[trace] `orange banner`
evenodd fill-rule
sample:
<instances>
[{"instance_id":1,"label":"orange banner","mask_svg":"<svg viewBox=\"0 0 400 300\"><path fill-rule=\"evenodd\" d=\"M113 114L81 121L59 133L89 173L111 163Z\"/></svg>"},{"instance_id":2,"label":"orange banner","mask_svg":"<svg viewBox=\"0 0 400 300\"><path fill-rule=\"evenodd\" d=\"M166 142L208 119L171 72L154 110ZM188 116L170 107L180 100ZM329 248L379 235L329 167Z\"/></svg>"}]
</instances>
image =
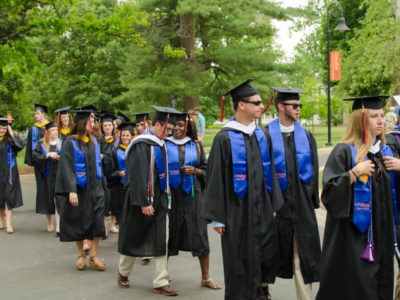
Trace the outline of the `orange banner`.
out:
<instances>
[{"instance_id":1,"label":"orange banner","mask_svg":"<svg viewBox=\"0 0 400 300\"><path fill-rule=\"evenodd\" d=\"M340 56L340 52L338 51L331 51L330 54L330 63L331 67L330 70L331 80L341 80L341 73Z\"/></svg>"}]
</instances>

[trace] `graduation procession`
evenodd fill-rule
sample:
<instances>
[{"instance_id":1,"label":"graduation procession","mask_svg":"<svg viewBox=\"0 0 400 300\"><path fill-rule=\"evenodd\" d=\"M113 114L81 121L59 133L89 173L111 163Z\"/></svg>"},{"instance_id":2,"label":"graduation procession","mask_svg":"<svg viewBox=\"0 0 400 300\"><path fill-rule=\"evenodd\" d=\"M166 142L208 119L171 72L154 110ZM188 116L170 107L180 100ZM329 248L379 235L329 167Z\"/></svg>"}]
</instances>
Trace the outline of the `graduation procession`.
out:
<instances>
[{"instance_id":1,"label":"graduation procession","mask_svg":"<svg viewBox=\"0 0 400 300\"><path fill-rule=\"evenodd\" d=\"M38 271L50 284L71 286L59 290L61 298L89 298L98 292L108 299L151 299L163 296L176 296L186 299L225 299L243 300L292 299L305 300L362 299L377 300L400 299L400 281L397 269L400 262L398 197L400 184L400 123L390 130L386 130L384 108L388 95L354 97L343 99L352 106L349 122L341 139L326 155L324 166L320 168L321 157L314 135L301 124L300 119L305 92L299 88L272 87L274 93L267 103L256 88L258 81L251 78L231 88L223 95L231 98L234 115L215 134L208 155L203 142L199 140L195 112L181 112L173 107L151 105L151 111L130 113L106 111L91 104L75 108L69 106L50 111L45 104L34 104L34 123L28 130L26 143L13 129L15 122L10 113L0 116L0 181L0 228L7 234L1 236L0 249L7 254L7 262L1 257L0 264L4 268L13 265L26 282L35 281L45 290L46 284L21 274ZM25 148L24 162L32 169L32 180L20 179L17 156ZM265 125L261 125L260 119L272 103L278 114ZM45 215L47 220L33 218L22 205L31 205L33 214ZM41 254L30 262L30 246ZM58 254L58 258L46 269L46 259ZM4 299L20 299L17 292ZM21 266L18 254L28 260ZM29 285L35 299L36 295L35 286ZM82 285L77 291L70 287Z\"/></svg>"}]
</instances>

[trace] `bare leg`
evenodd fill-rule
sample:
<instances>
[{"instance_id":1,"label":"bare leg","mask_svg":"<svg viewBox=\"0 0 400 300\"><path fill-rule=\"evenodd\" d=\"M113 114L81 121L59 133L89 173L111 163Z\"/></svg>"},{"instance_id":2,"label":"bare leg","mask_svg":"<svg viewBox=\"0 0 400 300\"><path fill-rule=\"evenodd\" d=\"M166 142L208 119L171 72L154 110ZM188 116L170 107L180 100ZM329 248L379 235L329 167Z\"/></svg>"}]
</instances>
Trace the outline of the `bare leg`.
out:
<instances>
[{"instance_id":1,"label":"bare leg","mask_svg":"<svg viewBox=\"0 0 400 300\"><path fill-rule=\"evenodd\" d=\"M5 224L4 215L4 210L0 210L0 230L4 229Z\"/></svg>"},{"instance_id":2,"label":"bare leg","mask_svg":"<svg viewBox=\"0 0 400 300\"><path fill-rule=\"evenodd\" d=\"M5 220L7 229L7 233L11 234L12 232L13 234L13 228L11 223L12 211L7 208L7 205L5 205Z\"/></svg>"},{"instance_id":3,"label":"bare leg","mask_svg":"<svg viewBox=\"0 0 400 300\"><path fill-rule=\"evenodd\" d=\"M55 213L56 227L56 233L58 234L60 230L59 225L60 217L57 211L57 209L55 209Z\"/></svg>"},{"instance_id":4,"label":"bare leg","mask_svg":"<svg viewBox=\"0 0 400 300\"><path fill-rule=\"evenodd\" d=\"M83 243L83 250L85 251L89 251L91 247L91 242L88 240L84 240Z\"/></svg>"},{"instance_id":5,"label":"bare leg","mask_svg":"<svg viewBox=\"0 0 400 300\"><path fill-rule=\"evenodd\" d=\"M54 232L54 229L51 218L51 215L46 215L47 221L47 232Z\"/></svg>"},{"instance_id":6,"label":"bare leg","mask_svg":"<svg viewBox=\"0 0 400 300\"><path fill-rule=\"evenodd\" d=\"M209 254L201 256L198 257L199 259L200 264L202 273L201 285L207 287L211 289L221 289L221 286L213 281L210 277L209 274Z\"/></svg>"},{"instance_id":7,"label":"bare leg","mask_svg":"<svg viewBox=\"0 0 400 300\"><path fill-rule=\"evenodd\" d=\"M117 229L116 226L116 217L112 215L111 216L111 222L110 226L112 234L113 233L119 233L118 227Z\"/></svg>"},{"instance_id":8,"label":"bare leg","mask_svg":"<svg viewBox=\"0 0 400 300\"><path fill-rule=\"evenodd\" d=\"M104 219L105 232L105 236L108 237L107 226L107 216L105 216Z\"/></svg>"},{"instance_id":9,"label":"bare leg","mask_svg":"<svg viewBox=\"0 0 400 300\"><path fill-rule=\"evenodd\" d=\"M91 244L92 244L90 249L89 260L90 265L96 269L100 271L104 271L106 267L104 263L98 258L97 253L99 242L100 239L98 238L94 238L94 239Z\"/></svg>"},{"instance_id":10,"label":"bare leg","mask_svg":"<svg viewBox=\"0 0 400 300\"><path fill-rule=\"evenodd\" d=\"M75 241L76 245L78 249L79 254L78 259L76 263L76 266L78 270L84 270L86 268L85 257L84 251L83 248L83 241Z\"/></svg>"}]
</instances>

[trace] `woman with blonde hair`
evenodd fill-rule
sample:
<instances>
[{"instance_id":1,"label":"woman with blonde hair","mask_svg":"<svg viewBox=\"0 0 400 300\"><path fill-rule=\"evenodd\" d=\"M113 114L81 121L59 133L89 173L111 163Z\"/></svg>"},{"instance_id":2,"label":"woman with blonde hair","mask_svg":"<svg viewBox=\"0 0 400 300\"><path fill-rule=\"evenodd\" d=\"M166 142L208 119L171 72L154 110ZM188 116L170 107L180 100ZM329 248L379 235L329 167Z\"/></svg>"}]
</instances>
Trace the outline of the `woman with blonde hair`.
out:
<instances>
[{"instance_id":1,"label":"woman with blonde hair","mask_svg":"<svg viewBox=\"0 0 400 300\"><path fill-rule=\"evenodd\" d=\"M58 136L58 130L57 126L53 121L49 121L49 123L45 125L45 136L37 143L32 155L34 165L40 173L41 179L45 186L46 187L41 187L46 191L47 199L46 201L40 201L40 208L38 202L37 206L38 212L46 215L47 219L47 232L54 232L54 228L51 219L51 215L56 214L56 234L59 235L59 217L55 205L55 182L57 171L59 156L61 152L61 142Z\"/></svg>"},{"instance_id":2,"label":"woman with blonde hair","mask_svg":"<svg viewBox=\"0 0 400 300\"><path fill-rule=\"evenodd\" d=\"M400 255L397 243L398 215L395 175L387 164L395 159L391 150L385 143L384 128L384 116L382 100L388 96L354 98L344 99L353 101L353 111L343 140L334 148L329 157L324 170L323 181L322 201L328 212L326 222L321 261L320 287L316 300L344 299L357 299L382 300L393 299L393 256L395 252Z\"/></svg>"}]
</instances>

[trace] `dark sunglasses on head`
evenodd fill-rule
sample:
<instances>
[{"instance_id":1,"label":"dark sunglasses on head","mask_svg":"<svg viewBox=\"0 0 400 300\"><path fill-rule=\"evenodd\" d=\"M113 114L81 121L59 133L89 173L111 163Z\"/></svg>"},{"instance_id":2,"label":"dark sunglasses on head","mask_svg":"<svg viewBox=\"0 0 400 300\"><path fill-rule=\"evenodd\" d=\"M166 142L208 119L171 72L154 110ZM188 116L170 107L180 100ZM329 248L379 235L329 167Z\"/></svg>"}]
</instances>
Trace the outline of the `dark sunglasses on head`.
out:
<instances>
[{"instance_id":1,"label":"dark sunglasses on head","mask_svg":"<svg viewBox=\"0 0 400 300\"><path fill-rule=\"evenodd\" d=\"M256 106L258 106L262 104L262 100L255 101L243 100L239 100L242 102L246 103L250 103Z\"/></svg>"},{"instance_id":2,"label":"dark sunglasses on head","mask_svg":"<svg viewBox=\"0 0 400 300\"><path fill-rule=\"evenodd\" d=\"M282 102L281 104L285 105L286 106L291 106L294 108L292 109L302 108L303 104L298 104L286 103Z\"/></svg>"}]
</instances>

